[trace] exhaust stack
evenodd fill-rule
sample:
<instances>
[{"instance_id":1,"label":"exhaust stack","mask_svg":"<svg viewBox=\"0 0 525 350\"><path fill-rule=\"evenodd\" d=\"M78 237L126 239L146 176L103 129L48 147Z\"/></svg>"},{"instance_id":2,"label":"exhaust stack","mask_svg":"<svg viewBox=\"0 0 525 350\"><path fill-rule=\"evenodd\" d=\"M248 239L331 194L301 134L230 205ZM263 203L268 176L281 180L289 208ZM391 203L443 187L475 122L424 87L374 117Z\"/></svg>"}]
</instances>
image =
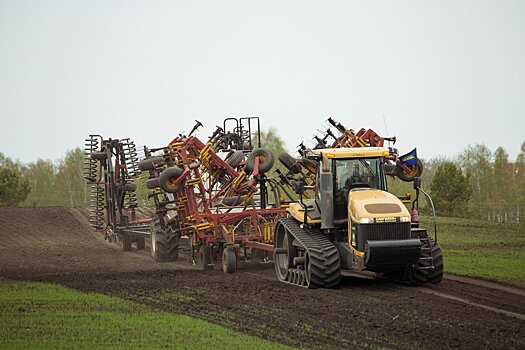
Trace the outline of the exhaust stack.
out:
<instances>
[{"instance_id":1,"label":"exhaust stack","mask_svg":"<svg viewBox=\"0 0 525 350\"><path fill-rule=\"evenodd\" d=\"M334 211L333 188L333 176L330 164L328 159L325 154L322 154L322 165L320 175L320 182L319 187L321 210L321 229L325 230L329 230L335 228L334 223Z\"/></svg>"}]
</instances>

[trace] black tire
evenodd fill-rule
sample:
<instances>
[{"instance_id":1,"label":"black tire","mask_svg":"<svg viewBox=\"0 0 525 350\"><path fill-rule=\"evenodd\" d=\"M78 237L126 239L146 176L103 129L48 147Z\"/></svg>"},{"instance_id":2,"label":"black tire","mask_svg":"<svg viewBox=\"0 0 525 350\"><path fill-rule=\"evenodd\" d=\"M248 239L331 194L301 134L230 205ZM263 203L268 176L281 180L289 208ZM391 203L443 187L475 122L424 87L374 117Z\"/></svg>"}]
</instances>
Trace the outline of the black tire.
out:
<instances>
[{"instance_id":1,"label":"black tire","mask_svg":"<svg viewBox=\"0 0 525 350\"><path fill-rule=\"evenodd\" d=\"M222 268L224 273L232 273L236 270L237 266L237 261L235 251L236 250L232 247L225 247L223 251L222 258Z\"/></svg>"},{"instance_id":2,"label":"black tire","mask_svg":"<svg viewBox=\"0 0 525 350\"><path fill-rule=\"evenodd\" d=\"M106 151L94 151L90 154L90 158L92 159L99 160L103 160L107 159L107 155Z\"/></svg>"},{"instance_id":3,"label":"black tire","mask_svg":"<svg viewBox=\"0 0 525 350\"><path fill-rule=\"evenodd\" d=\"M317 169L317 162L313 160L306 158L301 158L298 160L301 165L311 172L316 173Z\"/></svg>"},{"instance_id":4,"label":"black tire","mask_svg":"<svg viewBox=\"0 0 525 350\"><path fill-rule=\"evenodd\" d=\"M137 187L136 184L130 182L125 184L125 191L129 192L133 192L135 191ZM117 183L117 187L120 188L123 186L119 183L118 185Z\"/></svg>"},{"instance_id":5,"label":"black tire","mask_svg":"<svg viewBox=\"0 0 525 350\"><path fill-rule=\"evenodd\" d=\"M164 157L151 157L141 160L138 164L138 166L139 170L144 171L154 170L159 167L165 164L165 160Z\"/></svg>"},{"instance_id":6,"label":"black tire","mask_svg":"<svg viewBox=\"0 0 525 350\"><path fill-rule=\"evenodd\" d=\"M199 252L199 259L201 266L202 270L209 270L213 269L212 261L211 256L211 248L209 245L205 244L200 247Z\"/></svg>"},{"instance_id":7,"label":"black tire","mask_svg":"<svg viewBox=\"0 0 525 350\"><path fill-rule=\"evenodd\" d=\"M222 204L226 206L238 206L242 204L245 199L245 196L243 195L239 195L241 196L237 196L227 197L222 200ZM253 203L253 199L251 199L248 203L248 204L252 204Z\"/></svg>"},{"instance_id":8,"label":"black tire","mask_svg":"<svg viewBox=\"0 0 525 350\"><path fill-rule=\"evenodd\" d=\"M293 173L295 174L300 173L301 169L301 165L299 164L298 160L287 153L284 152L280 154L278 158L281 163L289 170Z\"/></svg>"},{"instance_id":9,"label":"black tire","mask_svg":"<svg viewBox=\"0 0 525 350\"><path fill-rule=\"evenodd\" d=\"M130 251L132 248L132 240L131 236L124 234L121 235L121 236L123 251Z\"/></svg>"},{"instance_id":10,"label":"black tire","mask_svg":"<svg viewBox=\"0 0 525 350\"><path fill-rule=\"evenodd\" d=\"M174 193L178 192L184 188L185 184L185 180L182 180L179 184L175 185L173 184L180 176L183 172L183 170L177 166L173 166L165 169L161 173L159 179L159 184L161 189L169 193Z\"/></svg>"},{"instance_id":11,"label":"black tire","mask_svg":"<svg viewBox=\"0 0 525 350\"><path fill-rule=\"evenodd\" d=\"M244 153L241 151L236 151L232 153L226 158L226 162L233 168L236 169L241 163L245 158Z\"/></svg>"},{"instance_id":12,"label":"black tire","mask_svg":"<svg viewBox=\"0 0 525 350\"><path fill-rule=\"evenodd\" d=\"M417 163L414 165L410 165L405 168L399 164L396 164L394 169L395 175L403 181L408 182L409 182L413 181L415 177L420 177L424 169L423 166L422 162L418 159L417 158Z\"/></svg>"},{"instance_id":13,"label":"black tire","mask_svg":"<svg viewBox=\"0 0 525 350\"><path fill-rule=\"evenodd\" d=\"M274 157L272 153L269 149L265 148L255 148L248 156L247 161L245 169L246 173L250 174L253 172L255 164L255 159L259 156L259 173L262 174L266 173L271 170L274 164Z\"/></svg>"},{"instance_id":14,"label":"black tire","mask_svg":"<svg viewBox=\"0 0 525 350\"><path fill-rule=\"evenodd\" d=\"M136 241L137 246L137 250L141 250L145 249L145 238L143 237L139 238L137 238Z\"/></svg>"},{"instance_id":15,"label":"black tire","mask_svg":"<svg viewBox=\"0 0 525 350\"><path fill-rule=\"evenodd\" d=\"M159 262L165 262L176 261L178 258L179 236L163 229L158 219L155 219L152 223L150 228L151 238L151 254L154 261Z\"/></svg>"},{"instance_id":16,"label":"black tire","mask_svg":"<svg viewBox=\"0 0 525 350\"><path fill-rule=\"evenodd\" d=\"M154 189L159 188L159 178L151 178L146 180L146 187L149 189Z\"/></svg>"}]
</instances>

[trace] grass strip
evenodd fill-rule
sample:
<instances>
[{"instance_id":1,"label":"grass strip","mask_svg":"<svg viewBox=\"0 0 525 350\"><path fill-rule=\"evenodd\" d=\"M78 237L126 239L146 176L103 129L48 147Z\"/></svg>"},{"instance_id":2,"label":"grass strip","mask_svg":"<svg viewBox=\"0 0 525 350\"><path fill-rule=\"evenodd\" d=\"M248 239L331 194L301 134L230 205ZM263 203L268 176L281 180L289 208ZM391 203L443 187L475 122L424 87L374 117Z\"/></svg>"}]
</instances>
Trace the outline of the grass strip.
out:
<instances>
[{"instance_id":1,"label":"grass strip","mask_svg":"<svg viewBox=\"0 0 525 350\"><path fill-rule=\"evenodd\" d=\"M0 285L0 349L39 349L62 348L87 349L107 348L118 349L257 349L287 349L288 347L262 339L242 334L214 324L186 316L154 310L146 306L106 295L80 292L54 284L3 281Z\"/></svg>"},{"instance_id":2,"label":"grass strip","mask_svg":"<svg viewBox=\"0 0 525 350\"><path fill-rule=\"evenodd\" d=\"M443 250L446 272L473 277L479 277L509 283L525 288L525 225L512 223L495 223L469 219L438 217L438 240ZM423 222L431 235L433 236L432 221L431 217L425 217Z\"/></svg>"}]
</instances>

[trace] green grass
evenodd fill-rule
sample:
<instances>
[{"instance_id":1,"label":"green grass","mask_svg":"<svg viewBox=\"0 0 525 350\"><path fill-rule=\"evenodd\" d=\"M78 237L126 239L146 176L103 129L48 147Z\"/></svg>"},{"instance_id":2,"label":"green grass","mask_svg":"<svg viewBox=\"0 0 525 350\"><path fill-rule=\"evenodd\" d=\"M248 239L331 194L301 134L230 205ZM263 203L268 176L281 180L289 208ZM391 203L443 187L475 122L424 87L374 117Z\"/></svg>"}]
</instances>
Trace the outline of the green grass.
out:
<instances>
[{"instance_id":1,"label":"green grass","mask_svg":"<svg viewBox=\"0 0 525 350\"><path fill-rule=\"evenodd\" d=\"M500 281L525 287L525 225L486 222L478 220L440 217L438 221L438 240L443 250L446 272L467 276L478 277ZM429 228L429 233L433 234L432 218L424 217L425 227Z\"/></svg>"},{"instance_id":2,"label":"green grass","mask_svg":"<svg viewBox=\"0 0 525 350\"><path fill-rule=\"evenodd\" d=\"M183 349L284 349L288 347L258 338L245 335L195 318L158 311L139 304L106 295L78 292L61 286L43 283L5 282L0 283L0 349L55 348L89 349L104 348L131 349L143 348L148 349L170 348Z\"/></svg>"}]
</instances>

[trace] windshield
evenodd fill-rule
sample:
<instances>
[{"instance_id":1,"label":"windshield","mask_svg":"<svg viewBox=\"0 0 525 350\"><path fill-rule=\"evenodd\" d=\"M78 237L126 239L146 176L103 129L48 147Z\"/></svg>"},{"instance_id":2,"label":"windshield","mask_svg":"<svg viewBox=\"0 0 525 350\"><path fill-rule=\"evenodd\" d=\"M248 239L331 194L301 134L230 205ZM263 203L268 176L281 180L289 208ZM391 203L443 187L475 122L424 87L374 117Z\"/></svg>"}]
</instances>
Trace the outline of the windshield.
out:
<instances>
[{"instance_id":1,"label":"windshield","mask_svg":"<svg viewBox=\"0 0 525 350\"><path fill-rule=\"evenodd\" d=\"M335 168L336 176L336 190L340 190L344 188L348 191L350 189L360 187L367 187L379 189L381 185L379 168L380 162L378 158L366 158L364 159L340 159L336 160Z\"/></svg>"},{"instance_id":2,"label":"windshield","mask_svg":"<svg viewBox=\"0 0 525 350\"><path fill-rule=\"evenodd\" d=\"M361 158L357 159L335 159L335 182L334 186L335 198L335 219L346 218L347 214L348 194L351 189L358 188L369 188L382 189L382 185L380 169L380 158Z\"/></svg>"}]
</instances>

